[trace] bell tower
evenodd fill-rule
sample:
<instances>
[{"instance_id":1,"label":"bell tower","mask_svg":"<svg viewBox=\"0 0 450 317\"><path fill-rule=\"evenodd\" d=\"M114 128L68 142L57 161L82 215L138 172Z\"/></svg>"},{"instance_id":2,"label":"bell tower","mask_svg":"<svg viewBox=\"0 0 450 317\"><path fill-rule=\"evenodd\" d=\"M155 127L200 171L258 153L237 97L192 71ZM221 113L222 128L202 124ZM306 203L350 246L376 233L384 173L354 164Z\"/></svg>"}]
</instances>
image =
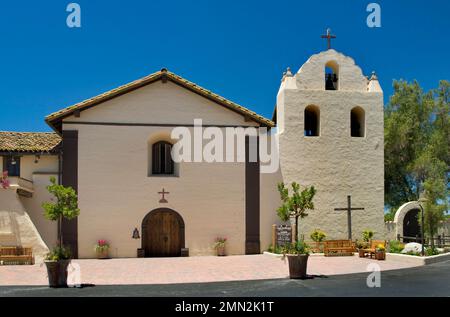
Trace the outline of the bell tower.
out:
<instances>
[{"instance_id":1,"label":"bell tower","mask_svg":"<svg viewBox=\"0 0 450 317\"><path fill-rule=\"evenodd\" d=\"M384 237L384 160L383 93L375 73L369 79L363 75L361 68L356 65L353 59L331 48L311 56L295 74L288 69L283 76L277 99L275 119L277 123L279 140L280 165L283 181L289 183L295 181L304 186L314 185L317 190L315 201L315 210L310 212L308 217L302 219L298 231L308 239L311 232L315 229L320 229L326 232L328 239L347 239L347 218L343 213L334 211L335 208L346 204L347 196L351 195L353 203L364 208L361 212L355 213L352 219L353 239L360 238L361 232L366 229L374 230L377 237ZM326 37L330 42L331 36L329 30Z\"/></svg>"}]
</instances>

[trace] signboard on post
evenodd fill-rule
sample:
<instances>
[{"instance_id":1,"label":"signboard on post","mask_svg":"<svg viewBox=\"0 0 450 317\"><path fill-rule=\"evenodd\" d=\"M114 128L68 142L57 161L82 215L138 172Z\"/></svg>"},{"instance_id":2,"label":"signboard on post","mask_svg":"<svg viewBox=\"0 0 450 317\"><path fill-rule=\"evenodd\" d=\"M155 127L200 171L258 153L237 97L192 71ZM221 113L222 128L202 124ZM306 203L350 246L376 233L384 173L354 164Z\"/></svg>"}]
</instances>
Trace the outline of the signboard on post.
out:
<instances>
[{"instance_id":1,"label":"signboard on post","mask_svg":"<svg viewBox=\"0 0 450 317\"><path fill-rule=\"evenodd\" d=\"M277 246L282 247L292 242L292 227L289 225L280 225L276 227L276 242Z\"/></svg>"}]
</instances>

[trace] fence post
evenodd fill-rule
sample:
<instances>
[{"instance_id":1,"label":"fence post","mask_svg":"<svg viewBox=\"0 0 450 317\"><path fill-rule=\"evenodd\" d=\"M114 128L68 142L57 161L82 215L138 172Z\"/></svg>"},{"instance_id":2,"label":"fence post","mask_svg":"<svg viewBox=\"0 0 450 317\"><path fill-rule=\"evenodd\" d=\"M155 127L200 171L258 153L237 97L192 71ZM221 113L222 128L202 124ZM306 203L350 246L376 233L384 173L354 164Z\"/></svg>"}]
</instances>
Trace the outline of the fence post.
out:
<instances>
[{"instance_id":1,"label":"fence post","mask_svg":"<svg viewBox=\"0 0 450 317\"><path fill-rule=\"evenodd\" d=\"M442 247L442 244L441 235L438 235L437 240L438 247Z\"/></svg>"},{"instance_id":2,"label":"fence post","mask_svg":"<svg viewBox=\"0 0 450 317\"><path fill-rule=\"evenodd\" d=\"M401 242L401 239L400 241L401 237L400 234L397 234L397 241Z\"/></svg>"},{"instance_id":3,"label":"fence post","mask_svg":"<svg viewBox=\"0 0 450 317\"><path fill-rule=\"evenodd\" d=\"M274 249L275 250L277 242L276 239L276 229L277 225L275 224L273 224L272 227L272 246Z\"/></svg>"}]
</instances>

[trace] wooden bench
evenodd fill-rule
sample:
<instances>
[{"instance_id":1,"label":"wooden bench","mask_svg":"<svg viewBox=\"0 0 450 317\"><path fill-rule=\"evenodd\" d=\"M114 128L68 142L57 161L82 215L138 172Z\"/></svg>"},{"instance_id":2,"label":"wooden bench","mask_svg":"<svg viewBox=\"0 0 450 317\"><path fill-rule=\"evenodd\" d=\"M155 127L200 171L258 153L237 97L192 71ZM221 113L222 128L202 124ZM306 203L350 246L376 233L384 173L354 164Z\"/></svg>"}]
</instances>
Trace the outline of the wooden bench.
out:
<instances>
[{"instance_id":1,"label":"wooden bench","mask_svg":"<svg viewBox=\"0 0 450 317\"><path fill-rule=\"evenodd\" d=\"M0 264L11 264L15 265L20 264L25 264L34 265L34 259L32 251L32 248L26 247L0 247Z\"/></svg>"},{"instance_id":2,"label":"wooden bench","mask_svg":"<svg viewBox=\"0 0 450 317\"><path fill-rule=\"evenodd\" d=\"M370 247L368 248L359 250L359 257L366 257L367 254L370 258L375 255L376 249L376 247L380 244L386 247L386 241L384 240L371 240L370 243Z\"/></svg>"},{"instance_id":3,"label":"wooden bench","mask_svg":"<svg viewBox=\"0 0 450 317\"><path fill-rule=\"evenodd\" d=\"M355 243L351 240L328 240L323 242L324 251L324 255L326 256L337 255L341 256L342 255L348 255L352 256L354 254L355 250Z\"/></svg>"}]
</instances>

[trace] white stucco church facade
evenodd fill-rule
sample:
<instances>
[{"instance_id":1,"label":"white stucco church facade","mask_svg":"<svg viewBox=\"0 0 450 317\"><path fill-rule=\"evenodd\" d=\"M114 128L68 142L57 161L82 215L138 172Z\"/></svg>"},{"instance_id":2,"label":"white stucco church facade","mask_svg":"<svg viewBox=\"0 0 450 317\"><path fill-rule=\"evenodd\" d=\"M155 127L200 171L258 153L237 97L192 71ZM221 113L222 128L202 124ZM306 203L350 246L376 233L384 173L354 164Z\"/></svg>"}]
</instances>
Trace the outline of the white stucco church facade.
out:
<instances>
[{"instance_id":1,"label":"white stucco church facade","mask_svg":"<svg viewBox=\"0 0 450 317\"><path fill-rule=\"evenodd\" d=\"M215 237L227 237L227 254L256 254L266 250L271 242L271 225L281 223L275 212L281 203L276 184L296 182L304 186L314 185L317 191L314 210L300 222L298 233L308 238L313 229L322 229L329 238L344 239L348 237L347 212L334 210L347 205L347 196L351 196L353 206L365 208L351 213L353 238L357 238L363 229L373 229L379 237L384 236L383 93L376 76L366 77L352 59L330 48L310 57L295 74L289 70L284 73L278 94L273 118L269 119L199 86L165 69L49 115L45 119L55 133L30 133L0 132L0 163L9 174L11 186L7 189L0 189L0 245L32 245L37 254L56 244L57 225L44 219L41 203L51 199L44 189L52 175L61 183L77 190L80 213L76 220L62 222L64 243L70 245L76 258L91 258L95 256L94 245L98 239L105 239L111 244L110 257L164 256L179 256L188 249L190 255L212 255ZM263 162L249 160L249 149L256 136L247 137L243 143L246 158L242 161L226 162L175 162L170 154L176 141L171 133L175 127L183 127L194 133L194 122L201 118L203 128L214 127L224 132L228 128L264 127L271 131L270 137L278 140L271 150L277 152L280 162L272 172L262 172Z\"/></svg>"}]
</instances>

